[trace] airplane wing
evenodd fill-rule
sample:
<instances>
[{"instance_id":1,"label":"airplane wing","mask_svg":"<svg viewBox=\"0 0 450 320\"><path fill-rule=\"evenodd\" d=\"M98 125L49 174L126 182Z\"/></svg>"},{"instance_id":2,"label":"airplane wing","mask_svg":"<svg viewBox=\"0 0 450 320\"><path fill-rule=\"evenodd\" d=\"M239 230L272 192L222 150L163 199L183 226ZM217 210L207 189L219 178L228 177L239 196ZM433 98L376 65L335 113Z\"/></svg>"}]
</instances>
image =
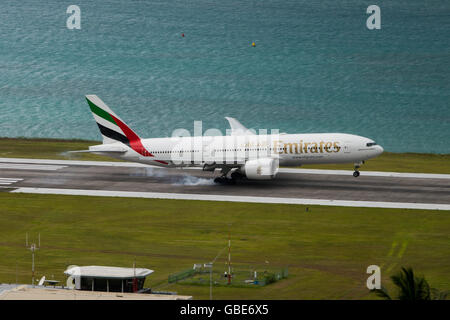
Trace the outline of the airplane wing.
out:
<instances>
[{"instance_id":1,"label":"airplane wing","mask_svg":"<svg viewBox=\"0 0 450 320\"><path fill-rule=\"evenodd\" d=\"M231 135L242 135L244 134L253 135L256 134L241 124L237 119L230 117L225 117L229 123L231 128Z\"/></svg>"}]
</instances>

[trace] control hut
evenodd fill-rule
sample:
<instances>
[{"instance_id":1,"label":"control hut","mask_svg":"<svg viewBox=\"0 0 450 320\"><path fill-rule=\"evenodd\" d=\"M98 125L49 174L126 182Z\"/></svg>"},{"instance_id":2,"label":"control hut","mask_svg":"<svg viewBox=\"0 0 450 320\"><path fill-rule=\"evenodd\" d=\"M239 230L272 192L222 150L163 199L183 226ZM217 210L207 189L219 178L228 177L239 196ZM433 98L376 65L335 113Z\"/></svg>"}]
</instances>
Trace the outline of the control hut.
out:
<instances>
[{"instance_id":1,"label":"control hut","mask_svg":"<svg viewBox=\"0 0 450 320\"><path fill-rule=\"evenodd\" d=\"M141 268L127 268L103 266L70 266L63 272L69 277L67 281L67 286L74 289L81 290L101 291L110 292L134 292L143 291L144 282L147 276L154 272L152 270Z\"/></svg>"}]
</instances>

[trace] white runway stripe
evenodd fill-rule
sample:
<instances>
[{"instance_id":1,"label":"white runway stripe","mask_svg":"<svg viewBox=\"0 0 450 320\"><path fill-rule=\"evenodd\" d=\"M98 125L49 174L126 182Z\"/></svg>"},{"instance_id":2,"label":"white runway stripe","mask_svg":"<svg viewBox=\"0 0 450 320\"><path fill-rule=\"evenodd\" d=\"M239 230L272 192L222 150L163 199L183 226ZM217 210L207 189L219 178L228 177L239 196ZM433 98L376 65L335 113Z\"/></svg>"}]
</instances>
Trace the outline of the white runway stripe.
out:
<instances>
[{"instance_id":1,"label":"white runway stripe","mask_svg":"<svg viewBox=\"0 0 450 320\"><path fill-rule=\"evenodd\" d=\"M53 171L61 169L66 167L68 166L54 165L40 165L32 164L12 163L0 163L0 169L6 169L27 170L36 170Z\"/></svg>"},{"instance_id":2,"label":"white runway stripe","mask_svg":"<svg viewBox=\"0 0 450 320\"><path fill-rule=\"evenodd\" d=\"M52 194L65 195L99 196L112 197L150 198L159 199L194 200L219 201L240 202L263 203L293 204L308 205L319 205L334 206L357 207L385 208L400 209L411 209L434 210L450 210L450 204L418 203L385 202L369 201L337 200L317 199L286 198L268 197L238 196L211 195L199 194L160 193L150 192L109 191L105 190L60 189L46 188L29 188L23 187L10 192L17 193Z\"/></svg>"},{"instance_id":3,"label":"white runway stripe","mask_svg":"<svg viewBox=\"0 0 450 320\"><path fill-rule=\"evenodd\" d=\"M24 180L20 178L0 178L0 185L10 185L17 182Z\"/></svg>"}]
</instances>

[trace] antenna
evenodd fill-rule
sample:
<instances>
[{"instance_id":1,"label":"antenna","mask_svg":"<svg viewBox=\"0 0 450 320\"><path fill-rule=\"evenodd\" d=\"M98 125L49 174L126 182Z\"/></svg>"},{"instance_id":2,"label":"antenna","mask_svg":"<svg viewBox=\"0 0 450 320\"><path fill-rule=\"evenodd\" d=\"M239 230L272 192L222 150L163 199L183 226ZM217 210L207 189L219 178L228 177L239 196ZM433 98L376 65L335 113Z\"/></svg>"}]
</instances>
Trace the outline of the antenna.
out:
<instances>
[{"instance_id":1,"label":"antenna","mask_svg":"<svg viewBox=\"0 0 450 320\"><path fill-rule=\"evenodd\" d=\"M38 286L42 286L44 283L46 279L46 278L44 275L40 280L38 284Z\"/></svg>"},{"instance_id":2,"label":"antenna","mask_svg":"<svg viewBox=\"0 0 450 320\"><path fill-rule=\"evenodd\" d=\"M134 274L133 285L133 292L136 293L137 291L137 286L136 269L136 257L134 258L133 269Z\"/></svg>"},{"instance_id":3,"label":"antenna","mask_svg":"<svg viewBox=\"0 0 450 320\"><path fill-rule=\"evenodd\" d=\"M34 261L35 251L40 249L40 234L39 232L38 238L39 238L37 247L35 243L31 243L30 247L28 247L28 233L26 233L26 247L31 251L32 255L32 284L34 288L35 282L35 263Z\"/></svg>"},{"instance_id":4,"label":"antenna","mask_svg":"<svg viewBox=\"0 0 450 320\"><path fill-rule=\"evenodd\" d=\"M231 225L230 223L229 233L228 250L228 275L227 273L228 280L228 284L231 284Z\"/></svg>"}]
</instances>

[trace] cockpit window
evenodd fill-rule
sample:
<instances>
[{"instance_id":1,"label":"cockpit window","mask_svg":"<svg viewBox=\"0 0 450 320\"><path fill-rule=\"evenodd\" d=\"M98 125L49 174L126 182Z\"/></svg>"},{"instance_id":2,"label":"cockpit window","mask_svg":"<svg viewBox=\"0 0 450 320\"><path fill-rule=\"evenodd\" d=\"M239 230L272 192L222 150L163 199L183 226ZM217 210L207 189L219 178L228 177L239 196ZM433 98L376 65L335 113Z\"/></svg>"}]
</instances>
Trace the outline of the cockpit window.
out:
<instances>
[{"instance_id":1,"label":"cockpit window","mask_svg":"<svg viewBox=\"0 0 450 320\"><path fill-rule=\"evenodd\" d=\"M374 142L369 142L371 143L367 143L366 146L368 147L373 146L378 144Z\"/></svg>"}]
</instances>

